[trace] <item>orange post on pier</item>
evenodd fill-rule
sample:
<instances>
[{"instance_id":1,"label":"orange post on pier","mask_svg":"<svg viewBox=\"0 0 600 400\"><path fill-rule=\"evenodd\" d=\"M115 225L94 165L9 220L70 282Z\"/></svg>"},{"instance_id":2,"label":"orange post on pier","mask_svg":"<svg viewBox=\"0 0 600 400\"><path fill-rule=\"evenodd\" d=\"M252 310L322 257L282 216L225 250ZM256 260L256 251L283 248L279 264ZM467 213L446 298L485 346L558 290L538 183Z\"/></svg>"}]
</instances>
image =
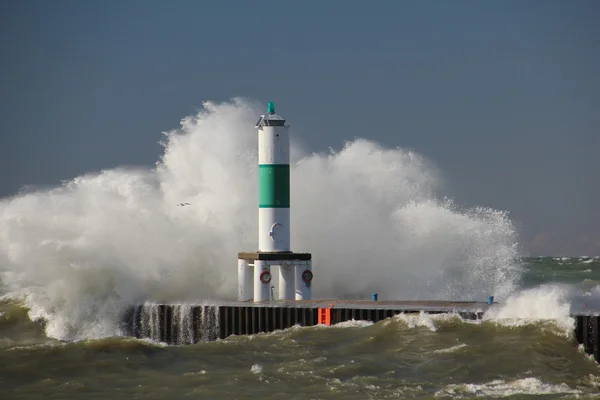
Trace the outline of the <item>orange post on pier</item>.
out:
<instances>
[{"instance_id":1,"label":"orange post on pier","mask_svg":"<svg viewBox=\"0 0 600 400\"><path fill-rule=\"evenodd\" d=\"M331 308L334 306L330 304L328 307L324 308L318 308L318 324L329 326L331 325Z\"/></svg>"}]
</instances>

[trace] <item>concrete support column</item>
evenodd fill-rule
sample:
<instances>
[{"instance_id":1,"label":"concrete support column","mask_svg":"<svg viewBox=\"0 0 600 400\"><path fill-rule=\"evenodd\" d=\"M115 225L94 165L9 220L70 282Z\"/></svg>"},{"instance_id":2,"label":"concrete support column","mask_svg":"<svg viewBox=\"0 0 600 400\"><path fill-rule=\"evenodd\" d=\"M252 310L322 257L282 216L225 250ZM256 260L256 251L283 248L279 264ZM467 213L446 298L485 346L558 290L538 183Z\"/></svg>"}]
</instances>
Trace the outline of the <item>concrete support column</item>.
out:
<instances>
[{"instance_id":1,"label":"concrete support column","mask_svg":"<svg viewBox=\"0 0 600 400\"><path fill-rule=\"evenodd\" d=\"M280 265L279 270L279 300L294 300L295 283L295 278L294 267L290 265Z\"/></svg>"},{"instance_id":2,"label":"concrete support column","mask_svg":"<svg viewBox=\"0 0 600 400\"><path fill-rule=\"evenodd\" d=\"M295 300L311 300L312 296L312 280L313 276L312 271L312 261L308 260L301 263L295 267Z\"/></svg>"},{"instance_id":3,"label":"concrete support column","mask_svg":"<svg viewBox=\"0 0 600 400\"><path fill-rule=\"evenodd\" d=\"M259 260L254 260L254 301L257 302L266 301L270 300L270 288L271 278L270 267L265 261Z\"/></svg>"},{"instance_id":4,"label":"concrete support column","mask_svg":"<svg viewBox=\"0 0 600 400\"><path fill-rule=\"evenodd\" d=\"M248 301L253 299L253 266L250 265L248 260L238 259L238 301Z\"/></svg>"}]
</instances>

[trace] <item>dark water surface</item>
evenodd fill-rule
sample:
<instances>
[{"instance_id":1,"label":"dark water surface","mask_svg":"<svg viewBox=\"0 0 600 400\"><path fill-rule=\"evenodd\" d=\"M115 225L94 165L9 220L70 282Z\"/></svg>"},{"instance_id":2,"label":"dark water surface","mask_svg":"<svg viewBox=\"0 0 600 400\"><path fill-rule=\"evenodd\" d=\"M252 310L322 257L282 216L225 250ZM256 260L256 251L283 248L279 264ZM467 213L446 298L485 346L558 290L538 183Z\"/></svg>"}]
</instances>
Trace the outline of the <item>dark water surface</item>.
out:
<instances>
[{"instance_id":1,"label":"dark water surface","mask_svg":"<svg viewBox=\"0 0 600 400\"><path fill-rule=\"evenodd\" d=\"M298 327L274 333L230 338L221 341L178 347L120 337L74 342L62 342L46 337L43 322L31 322L26 308L7 299L0 304L0 399L89 399L188 399L412 399L495 398L529 399L600 398L600 367L577 347L572 336L572 324L559 283L575 284L577 293L591 296L600 278L600 260L528 259L523 286L530 289L508 300L503 311L478 322L464 321L456 316L401 315L375 324L350 322L331 327Z\"/></svg>"}]
</instances>

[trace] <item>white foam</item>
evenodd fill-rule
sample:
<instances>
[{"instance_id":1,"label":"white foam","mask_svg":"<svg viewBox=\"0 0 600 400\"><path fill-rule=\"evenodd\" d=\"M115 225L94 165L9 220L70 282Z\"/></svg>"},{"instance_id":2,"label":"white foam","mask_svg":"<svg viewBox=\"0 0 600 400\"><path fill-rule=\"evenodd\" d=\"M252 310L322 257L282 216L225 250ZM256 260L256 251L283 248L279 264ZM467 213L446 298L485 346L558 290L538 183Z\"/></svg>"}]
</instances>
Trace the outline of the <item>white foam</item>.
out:
<instances>
[{"instance_id":1,"label":"white foam","mask_svg":"<svg viewBox=\"0 0 600 400\"><path fill-rule=\"evenodd\" d=\"M452 353L456 352L468 346L467 344L462 344L461 342L461 344L447 348L435 350L432 352L438 354Z\"/></svg>"},{"instance_id":2,"label":"white foam","mask_svg":"<svg viewBox=\"0 0 600 400\"><path fill-rule=\"evenodd\" d=\"M542 321L553 321L566 337L572 335L575 320L570 316L571 303L570 305L570 292L569 287L561 285L553 285L544 285L518 292L511 296L502 304L490 308L484 315L483 320L491 320L506 326L520 326L535 323Z\"/></svg>"},{"instance_id":3,"label":"white foam","mask_svg":"<svg viewBox=\"0 0 600 400\"><path fill-rule=\"evenodd\" d=\"M447 385L441 390L435 393L435 397L442 396L450 396L456 398L464 397L464 394L479 397L485 396L497 398L518 395L569 394L580 394L580 390L570 388L567 384L563 383L559 384L553 384L545 383L536 378L530 378L518 379L510 381L500 380L495 380L487 383L479 384L455 384Z\"/></svg>"},{"instance_id":4,"label":"white foam","mask_svg":"<svg viewBox=\"0 0 600 400\"><path fill-rule=\"evenodd\" d=\"M436 323L448 321L455 321L469 322L463 320L458 314L454 314L450 313L446 314L429 314L422 311L417 314L406 314L402 313L397 315L393 317L394 319L402 322L407 325L410 329L417 327L425 327L434 332L437 331L438 327Z\"/></svg>"},{"instance_id":5,"label":"white foam","mask_svg":"<svg viewBox=\"0 0 600 400\"><path fill-rule=\"evenodd\" d=\"M204 369L194 372L188 372L183 374L183 376L193 376L204 375L206 374L206 370L202 370Z\"/></svg>"},{"instance_id":6,"label":"white foam","mask_svg":"<svg viewBox=\"0 0 600 400\"><path fill-rule=\"evenodd\" d=\"M394 318L396 318L406 323L408 327L413 328L418 326L421 327L425 327L433 331L438 331L433 320L432 315L424 313L425 312L421 312L417 315L407 314L399 314Z\"/></svg>"},{"instance_id":7,"label":"white foam","mask_svg":"<svg viewBox=\"0 0 600 400\"><path fill-rule=\"evenodd\" d=\"M68 344L61 342L51 342L49 343L42 343L24 344L12 347L2 350L7 351L36 351L40 349L45 349L57 347L63 347Z\"/></svg>"},{"instance_id":8,"label":"white foam","mask_svg":"<svg viewBox=\"0 0 600 400\"><path fill-rule=\"evenodd\" d=\"M221 104L207 102L198 114L182 120L180 129L166 134L164 154L155 169L118 168L80 176L56 189L33 191L0 200L0 280L13 297L23 299L31 309L30 317L47 319L47 335L61 339L96 338L119 334L120 311L132 304L146 301L167 302L180 301L191 302L208 298L233 300L237 275L232 260L237 252L257 248L257 171L256 162L257 133L253 126L263 107L244 99ZM307 154L294 144L291 170L293 250L313 252L316 277L314 297L344 297L376 291L388 299L434 298L479 299L493 293L498 300L513 289L521 271L511 265L517 254L515 230L506 213L485 208L462 209L449 200L439 200L444 186L436 168L421 155L401 149L390 149L360 138L329 154Z\"/></svg>"},{"instance_id":9,"label":"white foam","mask_svg":"<svg viewBox=\"0 0 600 400\"><path fill-rule=\"evenodd\" d=\"M369 321L357 320L350 320L338 323L337 323L331 326L338 328L358 328L365 327L373 325L373 322Z\"/></svg>"},{"instance_id":10,"label":"white foam","mask_svg":"<svg viewBox=\"0 0 600 400\"><path fill-rule=\"evenodd\" d=\"M600 376L591 374L588 374L587 379L586 378L587 383L597 388L600 388Z\"/></svg>"},{"instance_id":11,"label":"white foam","mask_svg":"<svg viewBox=\"0 0 600 400\"><path fill-rule=\"evenodd\" d=\"M253 364L251 368L251 372L255 374L259 374L261 373L263 369L261 365L259 364Z\"/></svg>"}]
</instances>

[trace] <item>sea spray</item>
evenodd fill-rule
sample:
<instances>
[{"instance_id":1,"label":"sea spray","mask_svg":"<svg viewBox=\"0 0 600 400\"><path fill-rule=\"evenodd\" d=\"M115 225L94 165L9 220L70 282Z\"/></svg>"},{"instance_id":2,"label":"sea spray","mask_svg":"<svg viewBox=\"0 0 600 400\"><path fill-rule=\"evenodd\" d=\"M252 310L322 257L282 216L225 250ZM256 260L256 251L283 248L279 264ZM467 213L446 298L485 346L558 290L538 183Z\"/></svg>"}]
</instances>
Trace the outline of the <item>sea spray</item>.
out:
<instances>
[{"instance_id":1,"label":"sea spray","mask_svg":"<svg viewBox=\"0 0 600 400\"><path fill-rule=\"evenodd\" d=\"M146 302L190 302L233 298L235 294L235 260L237 251L253 251L257 245L256 133L254 124L263 107L249 100L237 99L224 103L207 102L199 113L182 120L180 128L165 134L164 152L155 169L119 168L81 176L56 188L25 193L0 201L0 265L3 288L8 297L22 299L31 309L31 316L47 320L47 335L62 339L95 338L121 334L118 322L128 305ZM364 297L376 290L382 299L484 299L491 293L499 300L514 290L521 272L513 263L517 255L515 231L506 213L485 208L464 209L443 197L438 170L427 160L414 152L387 148L362 138L327 154L306 154L297 146L291 149L296 158L291 168L292 189L292 249L314 253L314 297Z\"/></svg>"},{"instance_id":2,"label":"sea spray","mask_svg":"<svg viewBox=\"0 0 600 400\"><path fill-rule=\"evenodd\" d=\"M587 291L583 290L581 285L562 283L549 283L534 287L515 291L501 303L490 308L484 315L483 321L493 321L504 326L521 326L531 324L549 323L550 328L560 335L569 337L574 335L575 319L572 315L586 312L585 310L596 310L600 308L600 286L596 285Z\"/></svg>"},{"instance_id":3,"label":"sea spray","mask_svg":"<svg viewBox=\"0 0 600 400\"><path fill-rule=\"evenodd\" d=\"M540 324L540 322L549 322L551 329L557 328L556 333L569 337L573 334L575 321L571 314L571 307L573 287L568 285L554 284L547 284L514 293L506 299L504 303L490 308L484 315L484 321L489 320L505 326L521 326L531 324Z\"/></svg>"}]
</instances>

